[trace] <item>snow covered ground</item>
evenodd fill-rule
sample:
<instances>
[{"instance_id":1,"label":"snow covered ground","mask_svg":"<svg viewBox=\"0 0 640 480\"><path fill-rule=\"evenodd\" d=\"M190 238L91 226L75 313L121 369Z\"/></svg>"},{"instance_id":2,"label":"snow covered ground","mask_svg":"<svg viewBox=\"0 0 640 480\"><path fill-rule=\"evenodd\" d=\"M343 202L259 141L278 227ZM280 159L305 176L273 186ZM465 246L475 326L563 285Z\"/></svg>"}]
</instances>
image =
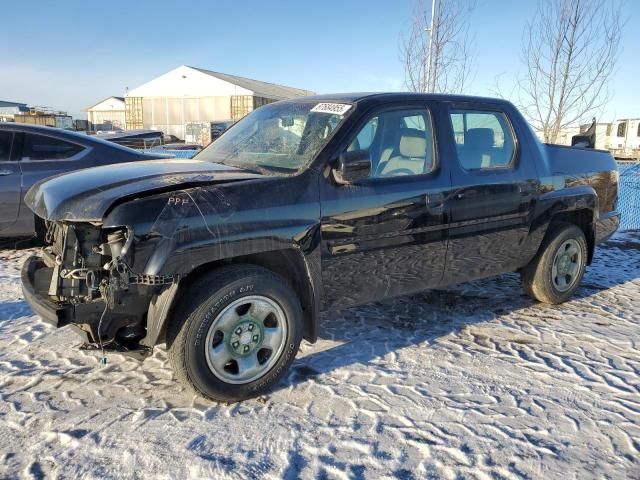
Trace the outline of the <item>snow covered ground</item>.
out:
<instances>
[{"instance_id":1,"label":"snow covered ground","mask_svg":"<svg viewBox=\"0 0 640 480\"><path fill-rule=\"evenodd\" d=\"M516 274L324 315L320 342L304 346L288 377L268 396L234 405L219 405L192 395L173 379L163 348L142 364L115 354L106 366L99 365L99 355L76 350L77 338L67 329L55 330L39 320L21 298L18 268L31 251L0 250L0 476L83 478L360 478L640 478L640 234L620 235L599 251L575 299L562 306L538 305L522 294Z\"/></svg>"}]
</instances>

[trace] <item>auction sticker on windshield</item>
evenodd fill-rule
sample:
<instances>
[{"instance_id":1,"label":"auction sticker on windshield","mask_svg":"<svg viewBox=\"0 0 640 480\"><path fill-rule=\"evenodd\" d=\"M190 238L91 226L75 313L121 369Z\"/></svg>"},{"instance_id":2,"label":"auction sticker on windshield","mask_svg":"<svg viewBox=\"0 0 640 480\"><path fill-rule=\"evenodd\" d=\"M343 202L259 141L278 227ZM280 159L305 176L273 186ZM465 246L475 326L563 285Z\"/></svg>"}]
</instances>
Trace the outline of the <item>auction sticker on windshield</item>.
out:
<instances>
[{"instance_id":1,"label":"auction sticker on windshield","mask_svg":"<svg viewBox=\"0 0 640 480\"><path fill-rule=\"evenodd\" d=\"M348 104L332 103L319 103L310 110L311 112L322 113L326 113L339 115L343 115L350 109L352 105Z\"/></svg>"}]
</instances>

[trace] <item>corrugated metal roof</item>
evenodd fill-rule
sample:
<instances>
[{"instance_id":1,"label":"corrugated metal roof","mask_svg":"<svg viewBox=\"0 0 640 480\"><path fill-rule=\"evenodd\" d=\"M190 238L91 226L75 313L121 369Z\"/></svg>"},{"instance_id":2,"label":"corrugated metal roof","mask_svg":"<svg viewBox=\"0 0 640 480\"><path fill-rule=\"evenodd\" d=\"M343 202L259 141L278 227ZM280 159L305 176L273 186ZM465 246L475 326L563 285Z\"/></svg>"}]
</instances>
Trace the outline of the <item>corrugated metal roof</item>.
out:
<instances>
[{"instance_id":1,"label":"corrugated metal roof","mask_svg":"<svg viewBox=\"0 0 640 480\"><path fill-rule=\"evenodd\" d=\"M98 102L86 108L87 111L100 104L112 98L113 98L122 102L125 102L125 98L124 97L114 96L109 96L104 98Z\"/></svg>"},{"instance_id":2,"label":"corrugated metal roof","mask_svg":"<svg viewBox=\"0 0 640 480\"><path fill-rule=\"evenodd\" d=\"M241 87L253 91L255 95L273 99L287 99L315 94L312 91L255 80L194 67L188 67L195 70Z\"/></svg>"},{"instance_id":3,"label":"corrugated metal roof","mask_svg":"<svg viewBox=\"0 0 640 480\"><path fill-rule=\"evenodd\" d=\"M0 99L0 107L26 107L27 104L25 103L15 102L5 101L1 101Z\"/></svg>"}]
</instances>

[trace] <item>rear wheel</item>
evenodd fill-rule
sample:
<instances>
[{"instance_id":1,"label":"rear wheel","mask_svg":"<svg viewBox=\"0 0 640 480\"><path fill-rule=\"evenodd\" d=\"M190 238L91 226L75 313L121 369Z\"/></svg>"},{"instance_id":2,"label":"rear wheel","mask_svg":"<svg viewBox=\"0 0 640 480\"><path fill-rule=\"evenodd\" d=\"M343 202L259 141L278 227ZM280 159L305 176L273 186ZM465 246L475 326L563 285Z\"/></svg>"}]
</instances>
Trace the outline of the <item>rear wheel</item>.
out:
<instances>
[{"instance_id":1,"label":"rear wheel","mask_svg":"<svg viewBox=\"0 0 640 480\"><path fill-rule=\"evenodd\" d=\"M521 272L524 290L533 298L544 303L558 304L567 301L579 286L585 271L588 252L586 239L582 230L575 225L567 223L557 223L552 225L537 255Z\"/></svg>"},{"instance_id":2,"label":"rear wheel","mask_svg":"<svg viewBox=\"0 0 640 480\"><path fill-rule=\"evenodd\" d=\"M221 401L237 401L258 395L277 382L288 368L297 353L302 336L302 314L299 302L294 292L284 279L266 269L252 266L229 266L203 277L191 286L188 294L181 298L179 308L168 332L169 358L178 379L206 397Z\"/></svg>"}]
</instances>

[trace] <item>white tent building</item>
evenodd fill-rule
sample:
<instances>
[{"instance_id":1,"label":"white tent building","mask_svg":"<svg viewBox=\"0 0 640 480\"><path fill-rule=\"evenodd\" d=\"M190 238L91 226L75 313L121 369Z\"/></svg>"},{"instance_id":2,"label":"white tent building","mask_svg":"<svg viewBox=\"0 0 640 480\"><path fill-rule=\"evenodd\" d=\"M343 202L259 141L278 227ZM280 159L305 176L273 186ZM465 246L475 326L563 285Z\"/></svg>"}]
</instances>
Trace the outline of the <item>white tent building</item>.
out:
<instances>
[{"instance_id":1,"label":"white tent building","mask_svg":"<svg viewBox=\"0 0 640 480\"><path fill-rule=\"evenodd\" d=\"M97 130L116 130L125 128L125 98L112 96L104 99L92 106L87 108L88 122L89 120L92 129Z\"/></svg>"},{"instance_id":2,"label":"white tent building","mask_svg":"<svg viewBox=\"0 0 640 480\"><path fill-rule=\"evenodd\" d=\"M187 66L180 66L128 92L125 98L126 110L126 129L156 129L184 140L187 123L238 120L257 107L276 101L314 94L309 91L250 79Z\"/></svg>"}]
</instances>

